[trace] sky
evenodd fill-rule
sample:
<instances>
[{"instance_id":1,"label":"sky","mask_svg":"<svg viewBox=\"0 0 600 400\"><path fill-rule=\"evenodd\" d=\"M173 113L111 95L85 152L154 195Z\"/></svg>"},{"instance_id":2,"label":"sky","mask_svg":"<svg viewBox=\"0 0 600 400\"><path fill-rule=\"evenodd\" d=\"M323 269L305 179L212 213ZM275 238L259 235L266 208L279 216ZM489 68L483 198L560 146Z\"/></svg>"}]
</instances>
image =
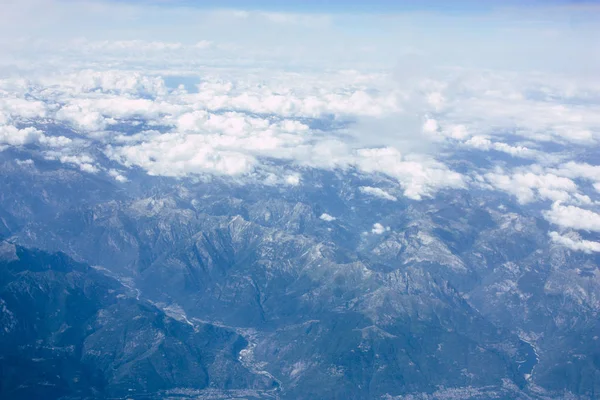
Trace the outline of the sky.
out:
<instances>
[{"instance_id":1,"label":"sky","mask_svg":"<svg viewBox=\"0 0 600 400\"><path fill-rule=\"evenodd\" d=\"M157 4L165 6L184 5L202 8L227 8L287 12L350 13L354 12L381 13L400 12L420 10L451 12L479 12L508 7L547 7L551 5L574 6L595 4L593 1L579 0L491 0L486 1L470 0L457 0L453 1L431 0L412 1L408 0L374 0L370 1L360 0L293 0L287 1L277 0L253 0L249 1L239 0L131 0L130 3L147 4Z\"/></svg>"},{"instance_id":2,"label":"sky","mask_svg":"<svg viewBox=\"0 0 600 400\"><path fill-rule=\"evenodd\" d=\"M314 65L390 67L401 66L408 56L431 66L460 65L470 67L522 70L547 70L589 73L600 67L599 45L596 39L600 34L600 8L594 3L550 1L509 2L489 1L480 2L470 1L446 2L434 0L422 2L373 1L327 2L310 1L200 2L170 0L146 1L2 0L0 18L0 44L4 49L40 54L75 40L106 41L139 40L191 44L209 41L220 49L222 57L292 65ZM37 46L21 44L37 41Z\"/></svg>"}]
</instances>

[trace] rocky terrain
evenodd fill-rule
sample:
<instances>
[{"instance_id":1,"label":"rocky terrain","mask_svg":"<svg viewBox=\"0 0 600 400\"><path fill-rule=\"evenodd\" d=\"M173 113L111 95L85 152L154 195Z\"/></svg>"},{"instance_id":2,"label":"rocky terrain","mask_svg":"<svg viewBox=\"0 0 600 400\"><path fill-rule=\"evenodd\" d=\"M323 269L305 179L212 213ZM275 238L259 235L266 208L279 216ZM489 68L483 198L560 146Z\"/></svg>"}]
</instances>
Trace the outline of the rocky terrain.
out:
<instances>
[{"instance_id":1,"label":"rocky terrain","mask_svg":"<svg viewBox=\"0 0 600 400\"><path fill-rule=\"evenodd\" d=\"M303 171L315 185L295 189L236 184L226 179L178 180L140 175L125 191L116 182L40 159L24 164L12 160L35 155L7 150L1 153L0 230L6 241L2 245L2 341L1 392L4 398L23 398L44 394L45 398L148 395L178 398L337 398L341 399L556 398L596 398L600 392L600 346L598 256L570 251L547 241L548 223L534 210L491 192L454 191L416 202L398 195L397 202L366 195L359 187L391 184L384 178L346 172Z\"/></svg>"},{"instance_id":2,"label":"rocky terrain","mask_svg":"<svg viewBox=\"0 0 600 400\"><path fill-rule=\"evenodd\" d=\"M93 268L73 261L62 253L50 254L37 250L29 250L7 242L0 242L0 303L2 310L0 337L0 397L14 399L49 398L133 398L162 397L176 390L200 390L217 387L226 392L245 390L258 393L276 390L279 385L272 378L249 371L238 359L239 352L248 346L248 342L236 332L209 324L191 324L174 319L150 303L136 299L135 292Z\"/></svg>"}]
</instances>

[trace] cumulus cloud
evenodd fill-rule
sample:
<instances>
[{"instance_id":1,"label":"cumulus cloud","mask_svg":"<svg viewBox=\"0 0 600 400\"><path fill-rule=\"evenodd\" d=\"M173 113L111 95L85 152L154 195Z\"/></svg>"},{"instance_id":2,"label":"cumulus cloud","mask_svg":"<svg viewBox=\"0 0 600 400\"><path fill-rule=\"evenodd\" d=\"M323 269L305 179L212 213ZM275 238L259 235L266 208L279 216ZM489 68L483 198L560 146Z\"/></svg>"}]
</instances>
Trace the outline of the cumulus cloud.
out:
<instances>
[{"instance_id":1,"label":"cumulus cloud","mask_svg":"<svg viewBox=\"0 0 600 400\"><path fill-rule=\"evenodd\" d=\"M104 129L107 125L104 117L99 112L92 110L84 105L78 104L73 104L62 107L56 114L56 120L66 122L77 130L86 131L98 131Z\"/></svg>"},{"instance_id":2,"label":"cumulus cloud","mask_svg":"<svg viewBox=\"0 0 600 400\"><path fill-rule=\"evenodd\" d=\"M181 176L192 174L211 173L229 175L241 175L250 173L261 169L260 157L273 158L315 168L341 168L354 167L365 173L381 173L396 179L403 188L406 196L416 200L432 195L441 188L460 188L466 186L463 177L443 164L430 159L404 159L397 150L390 148L353 150L347 146L326 140L319 140L306 133L304 128L299 126L296 132L287 132L279 125L260 124L256 123L246 129L244 124L238 124L235 120L225 125L220 124L216 132L213 125L206 127L206 131L200 131L196 133L171 133L154 136L142 143L120 146L108 146L106 152L109 157L127 166L137 165L145 169L152 175ZM288 184L294 185L299 183L299 176L292 175L285 179Z\"/></svg>"},{"instance_id":3,"label":"cumulus cloud","mask_svg":"<svg viewBox=\"0 0 600 400\"><path fill-rule=\"evenodd\" d=\"M549 235L552 241L571 250L576 251L581 251L589 254L593 252L600 252L600 243L592 241L586 240L582 240L576 235L570 235L576 237L574 238L567 236L561 235L557 232L554 231L549 233Z\"/></svg>"},{"instance_id":4,"label":"cumulus cloud","mask_svg":"<svg viewBox=\"0 0 600 400\"><path fill-rule=\"evenodd\" d=\"M114 169L110 169L108 172L109 175L114 178L117 182L122 183L128 182L128 179L121 173L123 172Z\"/></svg>"},{"instance_id":5,"label":"cumulus cloud","mask_svg":"<svg viewBox=\"0 0 600 400\"><path fill-rule=\"evenodd\" d=\"M95 164L95 160L88 154L65 154L59 151L46 151L44 154L45 158L49 160L55 160L59 161L64 164L68 164L76 166L82 171L88 173L95 174L99 172L100 168Z\"/></svg>"},{"instance_id":6,"label":"cumulus cloud","mask_svg":"<svg viewBox=\"0 0 600 400\"><path fill-rule=\"evenodd\" d=\"M535 158L539 153L535 151L523 146L511 146L505 143L501 142L494 142L487 138L483 136L474 136L464 142L464 145L481 150L487 151L492 150L503 152L515 157L530 158Z\"/></svg>"},{"instance_id":7,"label":"cumulus cloud","mask_svg":"<svg viewBox=\"0 0 600 400\"><path fill-rule=\"evenodd\" d=\"M557 176L553 174L536 174L532 172L522 173L515 173L511 175L499 171L485 174L485 179L493 188L504 191L516 197L519 202L523 204L529 203L537 199L543 199L555 201L568 201L574 199L573 201L577 201L577 185L571 179Z\"/></svg>"},{"instance_id":8,"label":"cumulus cloud","mask_svg":"<svg viewBox=\"0 0 600 400\"><path fill-rule=\"evenodd\" d=\"M551 209L543 212L544 217L550 222L561 227L594 232L600 232L600 214L589 210L570 205L566 206L562 205L559 201L553 204Z\"/></svg>"},{"instance_id":9,"label":"cumulus cloud","mask_svg":"<svg viewBox=\"0 0 600 400\"><path fill-rule=\"evenodd\" d=\"M16 163L21 166L31 166L35 165L35 162L31 159L27 159L23 160L16 160Z\"/></svg>"},{"instance_id":10,"label":"cumulus cloud","mask_svg":"<svg viewBox=\"0 0 600 400\"><path fill-rule=\"evenodd\" d=\"M72 143L72 140L63 136L47 136L41 131L32 127L28 127L21 129L19 129L11 125L0 125L0 144L6 144L12 146L21 146L31 144L36 144L51 147L62 147L67 146Z\"/></svg>"},{"instance_id":11,"label":"cumulus cloud","mask_svg":"<svg viewBox=\"0 0 600 400\"><path fill-rule=\"evenodd\" d=\"M397 201L397 198L386 191L380 188L365 186L363 186L358 189L362 192L362 193L373 196L392 201Z\"/></svg>"},{"instance_id":12,"label":"cumulus cloud","mask_svg":"<svg viewBox=\"0 0 600 400\"><path fill-rule=\"evenodd\" d=\"M319 218L324 221L329 222L335 221L336 219L336 218L326 213L323 213Z\"/></svg>"},{"instance_id":13,"label":"cumulus cloud","mask_svg":"<svg viewBox=\"0 0 600 400\"><path fill-rule=\"evenodd\" d=\"M19 146L38 142L42 136L42 132L37 129L31 127L22 129L17 128L9 125L10 126L0 126L0 143L15 146Z\"/></svg>"},{"instance_id":14,"label":"cumulus cloud","mask_svg":"<svg viewBox=\"0 0 600 400\"><path fill-rule=\"evenodd\" d=\"M290 174L286 176L285 177L285 183L288 185L292 186L296 186L300 184L301 180L301 178L299 174Z\"/></svg>"},{"instance_id":15,"label":"cumulus cloud","mask_svg":"<svg viewBox=\"0 0 600 400\"><path fill-rule=\"evenodd\" d=\"M380 223L375 223L372 228L371 233L378 235L380 235L388 231L390 231L390 227L385 227Z\"/></svg>"},{"instance_id":16,"label":"cumulus cloud","mask_svg":"<svg viewBox=\"0 0 600 400\"><path fill-rule=\"evenodd\" d=\"M47 135L33 128L23 128L12 121L64 124L99 144L108 157L127 167L138 166L152 175L182 177L197 174L218 174L273 185L299 185L301 180L297 167L336 170L355 170L360 173L383 175L397 181L398 192L415 201L434 196L439 190L466 189L474 181L487 188L512 193L523 205L540 199L583 205L595 204L589 193L581 193L574 180L583 179L600 183L593 165L565 162L553 168L535 166L508 173L498 169L477 172L454 170L446 160L458 144L480 151L495 150L526 159L535 159L548 166L571 155L566 151L555 158L544 151L539 141L568 139L550 132L560 131L559 120L546 121L548 109L557 111L564 117L563 126L595 132L597 118L593 116L593 106L554 108L556 104L531 98L527 91L539 87L522 77L512 80L502 74L465 74L450 80L440 76L423 76L395 81L392 73L369 73L351 70L292 73L288 71L249 74L243 70L207 69L198 79L198 93L167 87L159 72L84 69L79 71L45 75L28 82L0 82L6 96L0 99L1 143L8 145L36 144L51 148L71 146L71 139ZM108 47L128 48L138 44L161 51L181 50L174 42L130 42L100 43ZM382 189L363 187L362 193L393 201L398 198ZM509 144L500 137L509 125L511 134L527 138L519 145ZM532 118L525 118L525 108ZM63 151L68 157L76 153Z\"/></svg>"},{"instance_id":17,"label":"cumulus cloud","mask_svg":"<svg viewBox=\"0 0 600 400\"><path fill-rule=\"evenodd\" d=\"M11 84L11 81L0 81L0 123L5 124L29 121L39 119L46 117L48 113L46 104L42 101L23 98L29 88L21 83Z\"/></svg>"},{"instance_id":18,"label":"cumulus cloud","mask_svg":"<svg viewBox=\"0 0 600 400\"><path fill-rule=\"evenodd\" d=\"M268 87L259 89L242 82L202 82L199 86L199 92L195 94L189 94L185 99L197 106L213 111L226 109L250 112L260 114L273 114L287 116L295 116L318 117L330 114L342 116L370 116L374 117L398 110L398 101L396 95L388 90L378 94L374 94L359 88L330 88L326 90L316 87L308 88L304 86L293 92L289 88L282 92L269 89Z\"/></svg>"},{"instance_id":19,"label":"cumulus cloud","mask_svg":"<svg viewBox=\"0 0 600 400\"><path fill-rule=\"evenodd\" d=\"M129 136L117 135L106 145L106 155L126 166L140 166L152 175L181 176L209 173L236 176L258 173L266 174L262 159L273 159L313 168L341 169L356 168L365 173L380 173L395 178L404 190L405 196L418 200L425 196L432 196L439 188L465 188L464 177L428 156L404 155L395 147L371 147L385 145L388 141L386 137L376 141L367 141L358 136L342 140L337 129L325 130L312 128L300 119L334 112L343 115L377 115L395 110L396 104L390 100L387 108L372 100L377 98L363 91L341 91L334 87L331 94L322 88L320 96L310 95L316 89L309 89L304 96L303 91L272 95L269 88L238 94L233 83L202 83L198 95L172 93L168 96L159 96L154 100L117 97L114 93L107 93L102 96L79 94L77 100L71 100L57 111L56 117L83 131L92 132L109 128L109 123L135 117L172 127L171 132ZM293 175L283 178L284 184L295 185L299 184L299 176ZM223 108L233 108L239 111L218 111ZM263 116L264 112L277 118ZM356 75L351 74L349 79L356 79ZM262 112L257 114L248 111Z\"/></svg>"},{"instance_id":20,"label":"cumulus cloud","mask_svg":"<svg viewBox=\"0 0 600 400\"><path fill-rule=\"evenodd\" d=\"M84 69L67 73L44 75L39 78L39 83L47 88L52 87L58 88L59 92L41 93L47 96L59 96L58 98L69 100L74 96L82 94L88 94L95 98L99 93L126 96L139 96L154 97L167 94L168 90L163 79L159 76L154 76L147 74L136 72L117 70L100 70Z\"/></svg>"},{"instance_id":21,"label":"cumulus cloud","mask_svg":"<svg viewBox=\"0 0 600 400\"><path fill-rule=\"evenodd\" d=\"M566 101L573 91L586 93L583 81L567 80L557 77L543 76L532 74L510 74L474 72L444 85L441 90L444 99L443 106L435 118L439 126L438 133L446 137L466 141L465 145L485 150L497 150L519 157L532 158L536 156L535 149L507 144L501 138L509 135L513 137L517 136L536 144L552 142L577 146L583 146L598 142L598 128L600 128L599 105L594 100L576 104L561 102L563 97ZM554 91L551 96L544 91Z\"/></svg>"},{"instance_id":22,"label":"cumulus cloud","mask_svg":"<svg viewBox=\"0 0 600 400\"><path fill-rule=\"evenodd\" d=\"M176 133L171 133L158 136L150 141L135 145L118 147L107 146L106 152L109 157L127 166L139 166L143 168L151 175L158 175L180 177L192 174L210 173L233 176L251 172L257 160L251 155L218 147L218 138L212 141L213 138L200 135L184 135Z\"/></svg>"},{"instance_id":23,"label":"cumulus cloud","mask_svg":"<svg viewBox=\"0 0 600 400\"><path fill-rule=\"evenodd\" d=\"M404 158L397 149L389 148L365 149L358 150L356 164L363 171L369 173L381 173L396 179L404 189L404 196L418 201L424 196L432 196L438 189L453 188L466 188L466 182L461 174L451 170L443 164L430 159Z\"/></svg>"},{"instance_id":24,"label":"cumulus cloud","mask_svg":"<svg viewBox=\"0 0 600 400\"><path fill-rule=\"evenodd\" d=\"M591 165L586 163L579 163L572 161L562 164L554 169L551 170L558 175L567 177L575 179L582 179L594 181L600 181L600 166Z\"/></svg>"}]
</instances>

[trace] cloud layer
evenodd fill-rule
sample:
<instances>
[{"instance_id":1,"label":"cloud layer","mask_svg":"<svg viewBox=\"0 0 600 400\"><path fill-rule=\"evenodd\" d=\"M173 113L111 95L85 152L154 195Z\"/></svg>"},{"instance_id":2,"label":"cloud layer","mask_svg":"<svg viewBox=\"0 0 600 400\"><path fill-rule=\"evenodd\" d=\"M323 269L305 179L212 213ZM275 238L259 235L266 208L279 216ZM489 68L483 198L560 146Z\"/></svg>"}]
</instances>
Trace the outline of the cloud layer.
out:
<instances>
[{"instance_id":1,"label":"cloud layer","mask_svg":"<svg viewBox=\"0 0 600 400\"><path fill-rule=\"evenodd\" d=\"M593 39L599 32L591 11L565 10L531 14L526 9L455 17L437 13L402 13L386 16L301 14L254 11L200 9L171 4L145 6L107 2L20 1L7 0L2 4L7 11L0 18L4 56L0 63L0 150L11 146L38 150L43 157L94 174L105 174L120 184L128 185L130 169L137 168L149 174L180 179L217 175L238 183L300 187L309 169L338 171L369 179L356 189L361 197L390 202L427 200L445 190L479 190L502 193L522 207L539 207L542 217L555 226L549 240L573 251L596 251L596 242L575 237L577 230L594 236L599 230L600 157L595 150L600 147L600 62Z\"/></svg>"}]
</instances>

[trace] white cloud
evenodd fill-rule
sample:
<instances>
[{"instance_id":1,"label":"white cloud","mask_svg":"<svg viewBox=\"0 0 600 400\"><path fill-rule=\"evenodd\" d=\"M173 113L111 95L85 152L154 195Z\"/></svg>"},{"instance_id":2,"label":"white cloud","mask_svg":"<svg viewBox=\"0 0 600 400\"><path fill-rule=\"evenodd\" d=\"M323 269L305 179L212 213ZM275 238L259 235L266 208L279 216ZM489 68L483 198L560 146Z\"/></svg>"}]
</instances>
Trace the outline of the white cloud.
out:
<instances>
[{"instance_id":1,"label":"white cloud","mask_svg":"<svg viewBox=\"0 0 600 400\"><path fill-rule=\"evenodd\" d=\"M108 172L109 175L114 178L117 182L122 183L128 182L128 179L119 171L114 169L110 169Z\"/></svg>"},{"instance_id":2,"label":"white cloud","mask_svg":"<svg viewBox=\"0 0 600 400\"><path fill-rule=\"evenodd\" d=\"M437 132L439 128L438 124L436 120L431 118L429 118L424 122L423 127L423 131L426 133L432 133Z\"/></svg>"},{"instance_id":3,"label":"white cloud","mask_svg":"<svg viewBox=\"0 0 600 400\"><path fill-rule=\"evenodd\" d=\"M591 165L586 163L579 163L572 161L562 164L556 168L551 170L555 174L575 179L579 178L594 181L600 181L600 166Z\"/></svg>"},{"instance_id":4,"label":"white cloud","mask_svg":"<svg viewBox=\"0 0 600 400\"><path fill-rule=\"evenodd\" d=\"M445 135L449 137L454 139L461 140L468 138L470 134L465 125L460 124L458 125L454 125L449 127L447 131L444 132Z\"/></svg>"},{"instance_id":5,"label":"white cloud","mask_svg":"<svg viewBox=\"0 0 600 400\"><path fill-rule=\"evenodd\" d=\"M390 227L385 227L381 224L379 223L375 223L372 228L371 233L375 234L380 235L388 231L390 231Z\"/></svg>"},{"instance_id":6,"label":"white cloud","mask_svg":"<svg viewBox=\"0 0 600 400\"><path fill-rule=\"evenodd\" d=\"M554 201L568 201L574 198L571 196L577 193L577 185L570 179L552 174L536 174L531 172L523 173L515 173L511 175L507 175L501 171L484 174L485 179L491 184L493 188L504 191L515 196L520 203L525 204L533 201L537 199L546 199Z\"/></svg>"},{"instance_id":7,"label":"white cloud","mask_svg":"<svg viewBox=\"0 0 600 400\"><path fill-rule=\"evenodd\" d=\"M70 105L67 105L61 108L56 114L56 120L66 122L77 130L88 131L97 131L102 130L106 127L107 123L106 119L98 112L91 109L85 105L79 104L74 104Z\"/></svg>"},{"instance_id":8,"label":"white cloud","mask_svg":"<svg viewBox=\"0 0 600 400\"><path fill-rule=\"evenodd\" d=\"M91 164L83 162L77 164L76 162L70 161L65 161L68 163L74 163L78 165L81 171L94 174L100 171L99 170L96 166L95 166ZM65 162L61 157L61 162Z\"/></svg>"},{"instance_id":9,"label":"white cloud","mask_svg":"<svg viewBox=\"0 0 600 400\"><path fill-rule=\"evenodd\" d=\"M100 70L85 69L72 72L59 74L43 75L40 79L40 84L47 88L53 87L59 90L58 92L51 91L45 94L48 96L54 96L64 94L68 100L75 96L82 94L88 94L93 98L97 98L97 94L108 94L134 96L154 96L165 95L168 91L162 78L158 76L154 76L137 72L117 70Z\"/></svg>"},{"instance_id":10,"label":"white cloud","mask_svg":"<svg viewBox=\"0 0 600 400\"><path fill-rule=\"evenodd\" d=\"M106 151L108 156L126 166L136 165L142 167L151 175L158 175L180 177L192 174L209 173L223 175L238 175L251 172L256 164L256 159L251 155L228 149L229 145L220 148L220 142L229 142L226 137L222 139L203 135L187 135L175 133L156 136L149 141L140 144L117 147L107 146Z\"/></svg>"},{"instance_id":11,"label":"white cloud","mask_svg":"<svg viewBox=\"0 0 600 400\"><path fill-rule=\"evenodd\" d=\"M7 125L9 126L0 126L0 144L7 144L13 146L18 146L25 145L38 142L42 136L42 132L37 129L29 127L30 128L19 129L13 126Z\"/></svg>"},{"instance_id":12,"label":"white cloud","mask_svg":"<svg viewBox=\"0 0 600 400\"><path fill-rule=\"evenodd\" d=\"M233 83L216 83L204 82L199 85L199 92L195 94L189 94L185 99L196 107L215 111L225 109L230 109L238 111L247 111L259 114L274 114L286 116L295 116L318 117L330 114L341 116L380 116L398 110L396 95L388 90L380 94L371 94L364 90L356 88L333 88L326 90L321 87L308 88L304 87L299 91L290 92L289 88L282 93L266 87L259 90L255 87L251 87L240 81Z\"/></svg>"},{"instance_id":13,"label":"white cloud","mask_svg":"<svg viewBox=\"0 0 600 400\"><path fill-rule=\"evenodd\" d=\"M310 129L308 125L290 117L280 117L274 120L267 117L251 115L240 111L220 112L206 111L204 102L198 103L198 97L186 94L160 98L156 100L121 98L109 93L101 97L83 98L61 108L56 116L82 129L92 131L108 128L107 120L140 116L147 120L173 126L174 130L168 133L127 136L115 135L106 148L107 156L127 166L140 166L153 175L179 176L208 173L241 176L258 172L265 174L262 158L277 159L307 167L333 169L354 167L366 173L381 173L397 179L407 197L418 200L425 196L431 196L441 188L464 188L464 177L429 157L411 155L404 158L396 148L364 148L360 137L342 141L336 137L337 133ZM200 94L213 93L216 87L223 93L220 100L209 97L220 104L211 108L218 108L243 100L243 108L261 110L271 112L276 111L288 114L318 115L323 112L322 105L333 106L326 91L323 99L312 97L314 104L321 104L315 109L293 108L271 109L273 96L258 96L251 100L255 94L229 94L234 85L212 84L200 84ZM358 92L350 93L339 110L344 114L365 113L366 104L359 106L360 111L354 110L352 100ZM283 179L286 184L295 185L299 184L299 176L293 175ZM297 94L289 99L299 98ZM385 145L386 139L379 142Z\"/></svg>"},{"instance_id":14,"label":"white cloud","mask_svg":"<svg viewBox=\"0 0 600 400\"><path fill-rule=\"evenodd\" d=\"M16 160L16 163L21 166L31 166L35 165L35 162L31 159L27 159L23 160Z\"/></svg>"},{"instance_id":15,"label":"white cloud","mask_svg":"<svg viewBox=\"0 0 600 400\"><path fill-rule=\"evenodd\" d=\"M0 87L9 99L1 114L5 132L0 141L13 146L24 141L46 147L70 147L72 140L61 137L13 132L12 121L33 119L45 123L65 123L99 143L109 157L127 167L139 166L151 174L181 177L196 174L217 174L234 176L240 181L261 181L267 184L299 185L301 176L286 172L301 167L348 170L354 169L359 173L384 175L395 180L404 196L416 200L435 195L441 189L468 189L473 173L455 171L442 161L460 143L482 151L495 150L520 157L538 159L542 165L554 165L555 159L542 151L539 140L567 140L559 134L564 127L593 131L598 121L593 105L561 105L529 98L528 92L541 86L559 91L567 84L547 78L539 83L529 75L491 74L469 71L449 80L439 75L395 82L391 73L350 70L295 72L276 70L265 72L242 68L205 68L191 74L199 78L198 93L168 89L160 76L164 71L143 72L111 69L85 70L37 76L30 81L0 82ZM566 162L555 168L523 168L514 174L493 169L483 175L483 186L512 194L522 203L545 200L594 205L593 193L580 193L573 179L594 180L596 166ZM179 41L153 41L140 43L125 41L98 44L126 49L138 45L162 51L180 51ZM111 131L117 122L129 122L134 127L136 118L155 129L132 133ZM511 134L527 137L520 145L509 145L498 138L508 126ZM394 201L396 197L381 189L373 188L361 192ZM563 120L545 120L549 108L558 112ZM567 160L574 155L566 150L556 157Z\"/></svg>"},{"instance_id":16,"label":"white cloud","mask_svg":"<svg viewBox=\"0 0 600 400\"><path fill-rule=\"evenodd\" d=\"M77 166L81 171L94 174L99 172L100 168L94 164L95 160L90 156L86 154L72 155L66 154L56 151L46 151L44 154L46 159L53 160L57 160L64 164L69 164Z\"/></svg>"},{"instance_id":17,"label":"white cloud","mask_svg":"<svg viewBox=\"0 0 600 400\"><path fill-rule=\"evenodd\" d=\"M323 213L319 218L324 221L329 222L335 221L336 219L336 218L326 213Z\"/></svg>"},{"instance_id":18,"label":"white cloud","mask_svg":"<svg viewBox=\"0 0 600 400\"><path fill-rule=\"evenodd\" d=\"M194 47L200 49L205 49L211 47L213 44L213 42L206 40L200 40L194 44Z\"/></svg>"},{"instance_id":19,"label":"white cloud","mask_svg":"<svg viewBox=\"0 0 600 400\"><path fill-rule=\"evenodd\" d=\"M129 52L132 51L154 51L177 50L184 48L184 44L177 42L145 41L139 40L132 40L104 41L91 42L82 40L77 44L93 51L104 51L102 50L115 51L124 50Z\"/></svg>"},{"instance_id":20,"label":"white cloud","mask_svg":"<svg viewBox=\"0 0 600 400\"><path fill-rule=\"evenodd\" d=\"M543 212L544 217L550 222L556 225L566 228L596 232L600 232L600 214L574 206L564 206L559 202L555 202L550 210Z\"/></svg>"},{"instance_id":21,"label":"white cloud","mask_svg":"<svg viewBox=\"0 0 600 400\"><path fill-rule=\"evenodd\" d=\"M443 164L430 159L420 159L416 158L404 159L398 150L389 148L365 149L358 150L356 164L362 171L369 173L381 173L396 179L404 189L404 195L415 200L419 200L424 196L432 196L437 190L447 188L466 188L466 183L462 175L449 169Z\"/></svg>"},{"instance_id":22,"label":"white cloud","mask_svg":"<svg viewBox=\"0 0 600 400\"><path fill-rule=\"evenodd\" d=\"M285 183L291 186L296 186L300 184L301 179L299 174L290 174L285 177Z\"/></svg>"},{"instance_id":23,"label":"white cloud","mask_svg":"<svg viewBox=\"0 0 600 400\"><path fill-rule=\"evenodd\" d=\"M47 106L42 101L23 98L28 87L19 82L13 84L12 81L0 81L0 123L4 124L8 124L12 122L23 121L28 121L43 118L47 116ZM5 90L1 90L4 85Z\"/></svg>"},{"instance_id":24,"label":"white cloud","mask_svg":"<svg viewBox=\"0 0 600 400\"><path fill-rule=\"evenodd\" d=\"M586 145L597 143L600 124L600 106L594 101L576 105L563 103L555 99L546 99L534 97L530 94L547 90L557 91L556 96L569 97L567 90L573 91L575 85L582 85L574 90L578 93L586 93L585 83L576 79L565 80L557 76L548 75L496 73L489 74L475 72L467 74L443 88L444 108L436 118L441 127L440 134L464 141L468 136L468 132L477 132L476 136L465 144L485 150L493 149L521 157L533 157L535 149L528 149L523 146L512 146L492 138L505 136L507 134L519 136L532 142L554 142L573 145Z\"/></svg>"},{"instance_id":25,"label":"white cloud","mask_svg":"<svg viewBox=\"0 0 600 400\"><path fill-rule=\"evenodd\" d=\"M397 201L397 198L386 191L382 189L374 187L364 186L363 186L358 189L363 193L377 197L387 200L393 201Z\"/></svg>"},{"instance_id":26,"label":"white cloud","mask_svg":"<svg viewBox=\"0 0 600 400\"><path fill-rule=\"evenodd\" d=\"M557 232L552 232L548 233L550 237L553 242L568 248L574 251L582 251L586 253L600 252L600 243L592 241L579 239L577 235L571 235L576 237L575 239L570 237L561 235Z\"/></svg>"},{"instance_id":27,"label":"white cloud","mask_svg":"<svg viewBox=\"0 0 600 400\"><path fill-rule=\"evenodd\" d=\"M499 142L493 142L489 139L485 137L481 136L474 136L464 142L464 145L481 150L487 151L494 150L506 153L516 157L530 158L534 158L539 155L537 152L526 147L522 146L511 146L505 143Z\"/></svg>"},{"instance_id":28,"label":"white cloud","mask_svg":"<svg viewBox=\"0 0 600 400\"><path fill-rule=\"evenodd\" d=\"M0 125L0 144L6 144L12 146L21 146L31 144L37 144L50 147L62 147L67 146L72 143L72 140L63 136L47 136L41 131L32 127L28 127L20 129L10 125Z\"/></svg>"}]
</instances>

